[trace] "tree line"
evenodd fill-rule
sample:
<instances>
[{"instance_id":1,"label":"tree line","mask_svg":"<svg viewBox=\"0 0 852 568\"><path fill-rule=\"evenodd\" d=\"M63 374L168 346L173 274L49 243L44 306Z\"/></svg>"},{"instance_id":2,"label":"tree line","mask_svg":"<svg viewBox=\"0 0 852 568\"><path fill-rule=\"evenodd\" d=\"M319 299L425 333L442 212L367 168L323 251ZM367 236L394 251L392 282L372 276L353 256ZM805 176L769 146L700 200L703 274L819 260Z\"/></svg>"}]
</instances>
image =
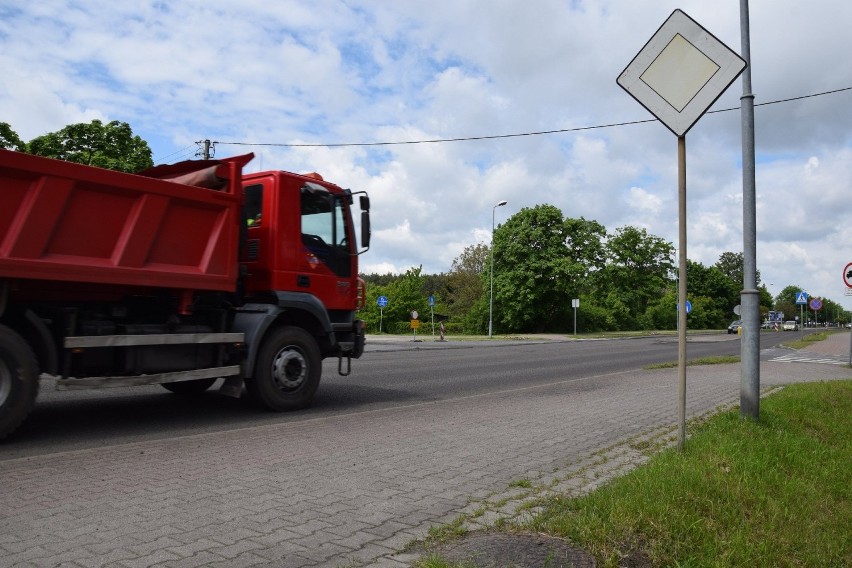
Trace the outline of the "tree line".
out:
<instances>
[{"instance_id":1,"label":"tree line","mask_svg":"<svg viewBox=\"0 0 852 568\"><path fill-rule=\"evenodd\" d=\"M422 267L413 267L400 275L361 275L367 283L367 301L362 316L371 332L379 331L380 317L383 331L394 333L409 332L410 313L416 310L427 323L433 314L453 333L482 334L488 331L491 291L491 265L493 261L493 323L495 333L572 333L574 322L573 298L580 301L576 314L578 331L671 330L677 328L677 268L674 245L640 227L624 226L610 232L597 221L580 218L565 218L556 206L545 204L523 209L494 230L493 249L483 243L468 246L454 261L449 272L432 275L422 273ZM733 310L739 303L743 279L743 253L726 252L711 266L687 260L687 297L692 306L687 322L691 329L723 329L737 318ZM800 315L794 297L801 288L789 285L774 299L757 274L762 320L770 310L783 311L788 320ZM824 298L819 321L848 321L848 314L837 304ZM380 310L376 303L378 296L388 297L388 305ZM435 307L428 306L428 296L434 296Z\"/></svg>"},{"instance_id":2,"label":"tree line","mask_svg":"<svg viewBox=\"0 0 852 568\"><path fill-rule=\"evenodd\" d=\"M152 152L147 142L140 137L133 135L131 128L127 122L111 121L105 124L99 120L94 120L89 123L81 123L68 125L60 130L39 136L28 142L24 142L8 123L0 122L0 148L131 173L137 172L153 166Z\"/></svg>"}]
</instances>

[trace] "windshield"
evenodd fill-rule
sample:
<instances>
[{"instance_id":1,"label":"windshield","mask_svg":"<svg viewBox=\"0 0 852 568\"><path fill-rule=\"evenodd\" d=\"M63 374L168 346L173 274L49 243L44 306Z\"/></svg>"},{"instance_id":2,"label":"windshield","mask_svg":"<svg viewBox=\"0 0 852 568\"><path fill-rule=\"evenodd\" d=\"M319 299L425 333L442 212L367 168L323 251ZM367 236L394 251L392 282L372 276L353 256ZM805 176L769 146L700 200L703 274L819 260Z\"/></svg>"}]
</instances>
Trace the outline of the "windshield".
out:
<instances>
[{"instance_id":1,"label":"windshield","mask_svg":"<svg viewBox=\"0 0 852 568\"><path fill-rule=\"evenodd\" d=\"M340 276L349 276L351 271L349 232L347 211L342 196L333 195L320 185L308 182L301 190L301 224L302 242L316 257Z\"/></svg>"}]
</instances>

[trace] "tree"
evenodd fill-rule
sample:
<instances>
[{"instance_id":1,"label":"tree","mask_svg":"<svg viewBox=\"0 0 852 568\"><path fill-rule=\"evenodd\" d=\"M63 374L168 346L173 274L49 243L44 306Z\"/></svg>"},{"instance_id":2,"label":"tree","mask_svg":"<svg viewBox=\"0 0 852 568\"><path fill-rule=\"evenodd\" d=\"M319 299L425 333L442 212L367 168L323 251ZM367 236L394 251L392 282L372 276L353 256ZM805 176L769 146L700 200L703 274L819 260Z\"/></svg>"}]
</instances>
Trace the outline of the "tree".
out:
<instances>
[{"instance_id":1,"label":"tree","mask_svg":"<svg viewBox=\"0 0 852 568\"><path fill-rule=\"evenodd\" d=\"M511 217L495 231L492 254L494 261L494 315L495 327L501 327L505 331L547 331L566 327L568 310L567 304L568 292L574 283L566 244L567 238L566 227L560 210L553 205L538 205L532 208L525 208ZM490 272L484 270L483 285L487 289L489 285Z\"/></svg>"},{"instance_id":2,"label":"tree","mask_svg":"<svg viewBox=\"0 0 852 568\"><path fill-rule=\"evenodd\" d=\"M607 235L605 227L596 221L580 217L579 219L569 218L565 220L565 228L567 253L570 264L570 270L575 277L576 282L583 282L593 273L603 268L606 263L606 249L604 243Z\"/></svg>"},{"instance_id":3,"label":"tree","mask_svg":"<svg viewBox=\"0 0 852 568\"><path fill-rule=\"evenodd\" d=\"M474 332L479 330L482 319L481 315L475 308L484 295L483 274L487 270L490 248L485 243L467 246L460 256L453 260L452 267L447 280L447 299L449 315L463 323L464 329Z\"/></svg>"},{"instance_id":4,"label":"tree","mask_svg":"<svg viewBox=\"0 0 852 568\"><path fill-rule=\"evenodd\" d=\"M739 302L741 283L738 285L721 270L717 265L706 267L700 263L687 260L687 278L688 296L693 306L693 314L690 314L690 326L697 329L704 328L724 328L734 316L733 309ZM697 310L700 304L701 310Z\"/></svg>"},{"instance_id":5,"label":"tree","mask_svg":"<svg viewBox=\"0 0 852 568\"><path fill-rule=\"evenodd\" d=\"M721 271L735 283L741 290L744 283L744 256L742 252L737 253L731 252L723 252L720 256L715 265ZM756 269L756 283L760 287L760 271Z\"/></svg>"},{"instance_id":6,"label":"tree","mask_svg":"<svg viewBox=\"0 0 852 568\"><path fill-rule=\"evenodd\" d=\"M24 152L26 150L26 146L15 131L11 127L8 123L0 122L0 148Z\"/></svg>"},{"instance_id":7,"label":"tree","mask_svg":"<svg viewBox=\"0 0 852 568\"><path fill-rule=\"evenodd\" d=\"M644 315L650 304L665 293L669 282L669 276L674 267L672 260L674 246L659 237L648 234L646 230L629 226L617 228L615 233L609 237L606 246L609 263L604 269L595 274L594 281L599 295L603 296L611 292L617 293L621 304L626 306L630 319L618 321L618 329L633 329L653 326Z\"/></svg>"},{"instance_id":8,"label":"tree","mask_svg":"<svg viewBox=\"0 0 852 568\"><path fill-rule=\"evenodd\" d=\"M420 318L427 318L430 312L425 288L427 281L440 277L422 275L422 266L411 268L401 275L385 275L378 278L388 284L367 284L365 307L359 317L364 320L370 332L378 332L381 318L382 330L389 333L403 333L409 331L410 311L417 310ZM377 305L378 296L386 296L388 300L388 305L381 310Z\"/></svg>"},{"instance_id":9,"label":"tree","mask_svg":"<svg viewBox=\"0 0 852 568\"><path fill-rule=\"evenodd\" d=\"M678 293L676 285L672 285L667 288L665 293L659 297L656 301L652 301L646 311L645 316L647 322L650 328L660 330L673 330L677 328L677 315ZM689 327L692 327L692 322L689 322Z\"/></svg>"},{"instance_id":10,"label":"tree","mask_svg":"<svg viewBox=\"0 0 852 568\"><path fill-rule=\"evenodd\" d=\"M371 285L368 283L366 287L365 306L359 313L358 317L365 322L368 333L376 333L380 331L380 326L382 331L388 331L383 312L377 305L377 299L381 296L387 296L387 286L381 285Z\"/></svg>"},{"instance_id":11,"label":"tree","mask_svg":"<svg viewBox=\"0 0 852 568\"><path fill-rule=\"evenodd\" d=\"M766 319L767 312L773 308L773 299L770 292L764 284L761 284L758 288L759 292L760 302L761 319Z\"/></svg>"},{"instance_id":12,"label":"tree","mask_svg":"<svg viewBox=\"0 0 852 568\"><path fill-rule=\"evenodd\" d=\"M29 153L79 163L115 170L134 173L153 166L152 153L147 143L138 136L134 136L129 125L124 122L114 121L104 124L99 120L94 120L90 123L71 124L56 132L46 134L33 139L27 146Z\"/></svg>"},{"instance_id":13,"label":"tree","mask_svg":"<svg viewBox=\"0 0 852 568\"><path fill-rule=\"evenodd\" d=\"M798 285L788 285L775 297L775 310L778 311L783 312L785 320L793 318L800 313L800 307L796 303L796 297L798 292L805 289Z\"/></svg>"},{"instance_id":14,"label":"tree","mask_svg":"<svg viewBox=\"0 0 852 568\"><path fill-rule=\"evenodd\" d=\"M389 299L389 304L385 311L385 317L389 320L400 322L409 322L411 311L418 311L421 317L428 312L427 298L423 291L424 278L422 274L422 266L410 268L398 279L387 286L387 295Z\"/></svg>"},{"instance_id":15,"label":"tree","mask_svg":"<svg viewBox=\"0 0 852 568\"><path fill-rule=\"evenodd\" d=\"M386 286L401 277L392 273L380 274L375 273L367 274L361 274L359 275L369 287L376 286Z\"/></svg>"}]
</instances>

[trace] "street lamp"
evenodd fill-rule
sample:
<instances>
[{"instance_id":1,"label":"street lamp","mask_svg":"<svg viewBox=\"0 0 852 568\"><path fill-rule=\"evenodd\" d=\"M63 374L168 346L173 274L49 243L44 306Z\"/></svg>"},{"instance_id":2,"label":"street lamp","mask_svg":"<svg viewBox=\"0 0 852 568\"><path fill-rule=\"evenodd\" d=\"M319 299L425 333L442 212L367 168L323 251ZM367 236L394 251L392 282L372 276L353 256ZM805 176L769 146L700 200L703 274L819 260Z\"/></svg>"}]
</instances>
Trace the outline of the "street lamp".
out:
<instances>
[{"instance_id":1,"label":"street lamp","mask_svg":"<svg viewBox=\"0 0 852 568\"><path fill-rule=\"evenodd\" d=\"M504 206L508 203L506 200L502 200L492 207L492 223L491 246L490 287L489 310L489 338L493 337L493 278L494 256L494 239L493 241L495 226L495 212L497 207Z\"/></svg>"}]
</instances>

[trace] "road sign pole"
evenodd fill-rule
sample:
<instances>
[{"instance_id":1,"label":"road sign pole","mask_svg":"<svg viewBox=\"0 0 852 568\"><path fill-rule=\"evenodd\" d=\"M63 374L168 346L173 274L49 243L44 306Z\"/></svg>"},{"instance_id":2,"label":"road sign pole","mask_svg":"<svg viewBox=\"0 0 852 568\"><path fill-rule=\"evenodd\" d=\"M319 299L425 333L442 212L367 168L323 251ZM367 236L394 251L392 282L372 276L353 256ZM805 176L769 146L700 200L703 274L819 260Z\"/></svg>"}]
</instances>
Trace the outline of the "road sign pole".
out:
<instances>
[{"instance_id":1,"label":"road sign pole","mask_svg":"<svg viewBox=\"0 0 852 568\"><path fill-rule=\"evenodd\" d=\"M379 333L383 332L382 331L383 313L383 308L388 305L388 300L386 296L380 295L377 299L377 305L380 309L380 320Z\"/></svg>"},{"instance_id":2,"label":"road sign pole","mask_svg":"<svg viewBox=\"0 0 852 568\"><path fill-rule=\"evenodd\" d=\"M577 314L577 309L575 306L573 310L574 312L574 319L573 324L574 334L576 337L577 331L577 326L576 322Z\"/></svg>"},{"instance_id":3,"label":"road sign pole","mask_svg":"<svg viewBox=\"0 0 852 568\"><path fill-rule=\"evenodd\" d=\"M577 331L577 309L579 306L579 302L580 302L579 298L574 298L576 299L572 299L572 306L574 313L574 334L576 337Z\"/></svg>"},{"instance_id":4,"label":"road sign pole","mask_svg":"<svg viewBox=\"0 0 852 568\"><path fill-rule=\"evenodd\" d=\"M684 310L678 310L678 370L679 392L679 421L677 447L682 451L684 447L686 434L686 335L687 313L686 307L687 287L687 258L686 193L686 145L685 136L678 136L678 196L679 218L679 259L678 306L684 306Z\"/></svg>"}]
</instances>

